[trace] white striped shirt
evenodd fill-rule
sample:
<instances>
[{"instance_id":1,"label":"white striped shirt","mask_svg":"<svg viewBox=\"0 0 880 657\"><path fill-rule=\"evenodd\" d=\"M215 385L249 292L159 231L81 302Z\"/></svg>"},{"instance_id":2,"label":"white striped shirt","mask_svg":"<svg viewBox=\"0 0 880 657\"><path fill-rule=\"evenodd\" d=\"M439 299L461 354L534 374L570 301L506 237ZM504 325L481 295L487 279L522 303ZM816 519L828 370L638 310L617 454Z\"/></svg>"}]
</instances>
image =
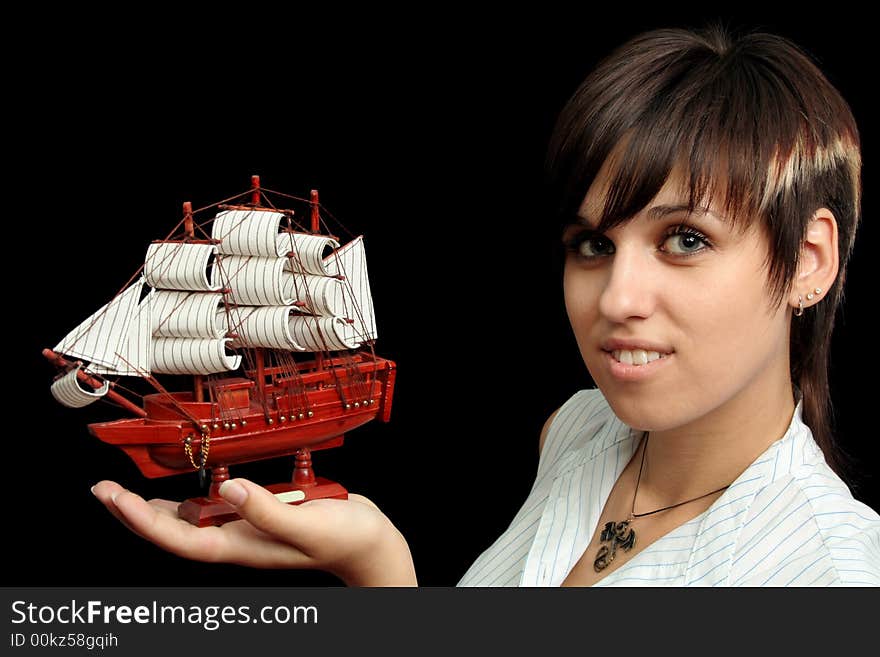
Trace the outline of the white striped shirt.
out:
<instances>
[{"instance_id":1,"label":"white striped shirt","mask_svg":"<svg viewBox=\"0 0 880 657\"><path fill-rule=\"evenodd\" d=\"M706 511L663 536L596 583L596 586L880 586L880 517L873 509L854 499L845 483L831 470L802 417L802 398L797 390L798 400L788 431L751 464ZM506 531L477 559L457 585L462 586L560 586L590 542L611 490L645 433L630 428L617 418L599 389L580 390L562 406L549 427L532 491Z\"/></svg>"}]
</instances>

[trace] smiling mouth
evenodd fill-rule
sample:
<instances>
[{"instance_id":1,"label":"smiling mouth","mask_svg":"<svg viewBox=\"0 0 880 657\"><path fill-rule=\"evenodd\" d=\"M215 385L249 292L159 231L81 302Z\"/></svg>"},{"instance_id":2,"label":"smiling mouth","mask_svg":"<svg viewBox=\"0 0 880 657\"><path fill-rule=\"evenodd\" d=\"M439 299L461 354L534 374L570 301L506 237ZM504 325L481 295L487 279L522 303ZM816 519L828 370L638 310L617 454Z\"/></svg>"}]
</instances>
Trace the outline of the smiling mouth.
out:
<instances>
[{"instance_id":1,"label":"smiling mouth","mask_svg":"<svg viewBox=\"0 0 880 657\"><path fill-rule=\"evenodd\" d=\"M660 359L666 358L671 354L662 353L654 351L649 351L638 349L633 350L615 350L608 352L614 360L623 364L637 366L641 366Z\"/></svg>"}]
</instances>

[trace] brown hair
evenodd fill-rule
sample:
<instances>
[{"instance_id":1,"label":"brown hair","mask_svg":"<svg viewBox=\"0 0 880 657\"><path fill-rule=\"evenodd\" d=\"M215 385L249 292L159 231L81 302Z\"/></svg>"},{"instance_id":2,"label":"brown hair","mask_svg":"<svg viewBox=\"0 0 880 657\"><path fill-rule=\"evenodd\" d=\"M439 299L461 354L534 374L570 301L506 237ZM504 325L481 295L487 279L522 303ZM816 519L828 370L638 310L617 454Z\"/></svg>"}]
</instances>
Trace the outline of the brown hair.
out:
<instances>
[{"instance_id":1,"label":"brown hair","mask_svg":"<svg viewBox=\"0 0 880 657\"><path fill-rule=\"evenodd\" d=\"M603 232L628 221L655 197L676 165L684 167L691 211L720 191L727 218L744 230L758 217L768 241L768 279L772 302L778 306L791 290L808 225L817 208L830 208L838 224L839 274L820 302L792 319L790 350L792 380L803 392L803 417L832 468L845 477L846 459L834 445L828 371L830 343L837 309L842 300L846 269L860 216L861 165L860 142L856 122L847 103L805 52L785 37L755 31L736 37L718 23L700 30L656 29L632 38L601 61L572 96L558 117L547 154L547 184L561 222L571 222L604 161L611 155L614 166L597 230Z\"/></svg>"}]
</instances>

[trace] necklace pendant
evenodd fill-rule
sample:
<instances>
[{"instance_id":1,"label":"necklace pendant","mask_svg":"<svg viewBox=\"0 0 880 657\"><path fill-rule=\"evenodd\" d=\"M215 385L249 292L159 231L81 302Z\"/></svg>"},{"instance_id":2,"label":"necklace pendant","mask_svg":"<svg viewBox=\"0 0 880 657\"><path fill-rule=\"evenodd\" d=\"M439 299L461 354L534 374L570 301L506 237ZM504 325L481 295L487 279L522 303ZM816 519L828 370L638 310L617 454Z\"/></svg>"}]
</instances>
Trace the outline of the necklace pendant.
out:
<instances>
[{"instance_id":1,"label":"necklace pendant","mask_svg":"<svg viewBox=\"0 0 880 657\"><path fill-rule=\"evenodd\" d=\"M598 572L602 571L614 560L618 546L626 552L634 547L636 540L635 532L630 526L630 519L618 522L607 522L600 536L600 541L605 544L600 547L594 562L594 570Z\"/></svg>"}]
</instances>

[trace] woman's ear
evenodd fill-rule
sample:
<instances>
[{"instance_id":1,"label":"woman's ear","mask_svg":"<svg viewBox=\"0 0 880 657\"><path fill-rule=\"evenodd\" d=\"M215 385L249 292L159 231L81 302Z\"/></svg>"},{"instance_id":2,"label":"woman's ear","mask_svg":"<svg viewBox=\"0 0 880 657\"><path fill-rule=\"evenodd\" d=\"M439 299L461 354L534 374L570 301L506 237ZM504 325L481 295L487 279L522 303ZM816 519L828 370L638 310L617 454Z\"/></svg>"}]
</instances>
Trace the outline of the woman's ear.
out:
<instances>
[{"instance_id":1,"label":"woman's ear","mask_svg":"<svg viewBox=\"0 0 880 657\"><path fill-rule=\"evenodd\" d=\"M820 301L834 282L837 276L839 266L838 233L837 223L833 213L825 206L815 212L808 226L805 239L802 243L798 271L792 290L792 297L788 300L794 309L798 307L798 296L802 297L803 308L806 308ZM817 288L822 292L816 293Z\"/></svg>"}]
</instances>

